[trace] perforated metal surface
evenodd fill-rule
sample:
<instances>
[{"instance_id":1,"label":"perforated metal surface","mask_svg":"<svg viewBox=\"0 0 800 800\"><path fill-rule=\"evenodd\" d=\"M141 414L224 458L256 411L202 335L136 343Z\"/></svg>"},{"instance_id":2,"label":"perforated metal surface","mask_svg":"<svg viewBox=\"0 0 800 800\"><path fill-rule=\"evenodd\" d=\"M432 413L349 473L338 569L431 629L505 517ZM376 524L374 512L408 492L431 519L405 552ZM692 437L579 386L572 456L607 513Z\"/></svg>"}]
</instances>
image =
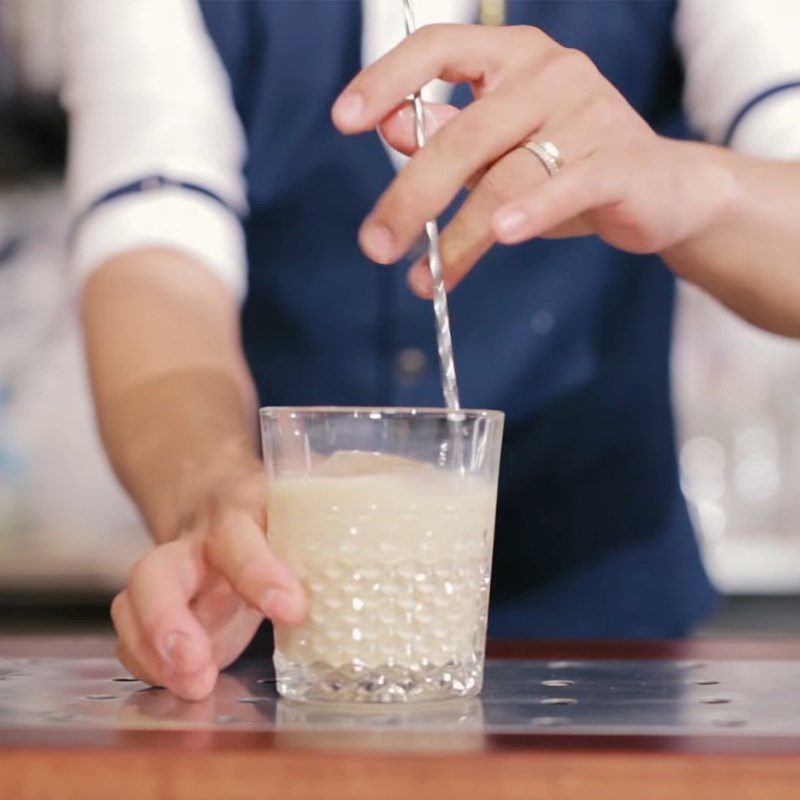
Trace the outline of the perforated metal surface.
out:
<instances>
[{"instance_id":1,"label":"perforated metal surface","mask_svg":"<svg viewBox=\"0 0 800 800\"><path fill-rule=\"evenodd\" d=\"M485 689L480 699L403 706L363 707L295 703L277 698L269 663L245 662L222 676L213 697L198 703L181 702L162 689L149 688L129 677L114 659L0 659L0 728L151 729L209 729L284 732L362 732L379 735L383 732L486 734L583 734L800 736L800 661L593 661L557 662L514 660L488 662Z\"/></svg>"}]
</instances>

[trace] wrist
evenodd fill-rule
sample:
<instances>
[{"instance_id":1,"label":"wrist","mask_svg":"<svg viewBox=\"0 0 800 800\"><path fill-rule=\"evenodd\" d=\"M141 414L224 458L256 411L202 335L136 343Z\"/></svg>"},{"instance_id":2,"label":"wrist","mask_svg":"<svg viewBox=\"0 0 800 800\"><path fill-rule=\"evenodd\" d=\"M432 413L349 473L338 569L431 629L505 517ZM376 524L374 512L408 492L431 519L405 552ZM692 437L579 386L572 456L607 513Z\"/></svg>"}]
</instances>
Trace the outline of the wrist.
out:
<instances>
[{"instance_id":1,"label":"wrist","mask_svg":"<svg viewBox=\"0 0 800 800\"><path fill-rule=\"evenodd\" d=\"M102 397L98 399L102 435L117 474L136 502L154 537L161 542L174 538L217 484L251 474L260 467L256 444L255 401L244 393L235 376L216 370L182 370L169 373L144 382L116 397Z\"/></svg>"},{"instance_id":2,"label":"wrist","mask_svg":"<svg viewBox=\"0 0 800 800\"><path fill-rule=\"evenodd\" d=\"M149 521L154 537L159 542L167 541L202 524L203 518L213 515L220 506L234 504L252 505L254 498L252 488L256 484L259 490L258 502L263 506L263 465L249 439L237 437L217 442L191 452L184 452L175 462L172 478L166 490L154 505L154 514Z\"/></svg>"},{"instance_id":3,"label":"wrist","mask_svg":"<svg viewBox=\"0 0 800 800\"><path fill-rule=\"evenodd\" d=\"M707 253L735 222L739 208L743 202L741 186L735 170L736 155L723 148L696 142L674 142L678 155L674 167L679 178L675 202L679 208L682 221L678 228L680 232L675 241L659 253L678 276L694 282L702 282L703 265L708 262Z\"/></svg>"}]
</instances>

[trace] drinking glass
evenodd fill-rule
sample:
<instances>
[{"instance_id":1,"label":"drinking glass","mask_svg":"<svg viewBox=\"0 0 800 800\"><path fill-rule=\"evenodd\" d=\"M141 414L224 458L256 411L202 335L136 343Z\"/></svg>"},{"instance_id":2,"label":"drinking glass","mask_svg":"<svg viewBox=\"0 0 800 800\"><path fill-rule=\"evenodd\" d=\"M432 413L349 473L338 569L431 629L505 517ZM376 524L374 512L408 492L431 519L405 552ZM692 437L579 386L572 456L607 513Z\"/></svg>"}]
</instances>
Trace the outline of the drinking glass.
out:
<instances>
[{"instance_id":1,"label":"drinking glass","mask_svg":"<svg viewBox=\"0 0 800 800\"><path fill-rule=\"evenodd\" d=\"M504 416L498 411L399 408L285 407L260 409L261 429L267 478L268 538L271 548L294 568L309 593L311 611L300 626L275 625L275 661L278 693L294 700L383 703L433 700L476 695L482 686L499 460Z\"/></svg>"}]
</instances>

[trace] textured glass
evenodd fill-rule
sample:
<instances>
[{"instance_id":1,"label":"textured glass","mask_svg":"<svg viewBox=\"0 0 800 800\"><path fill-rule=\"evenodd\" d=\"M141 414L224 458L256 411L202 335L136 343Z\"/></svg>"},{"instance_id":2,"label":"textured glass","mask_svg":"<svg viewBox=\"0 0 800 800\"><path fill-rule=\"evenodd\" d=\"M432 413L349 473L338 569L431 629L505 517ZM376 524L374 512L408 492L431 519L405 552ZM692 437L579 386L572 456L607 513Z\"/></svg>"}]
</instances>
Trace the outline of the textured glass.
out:
<instances>
[{"instance_id":1,"label":"textured glass","mask_svg":"<svg viewBox=\"0 0 800 800\"><path fill-rule=\"evenodd\" d=\"M502 415L496 412L459 412L454 416L438 410L368 409L266 409L261 412L264 452L268 475L268 538L273 549L290 563L302 579L311 599L310 615L299 627L276 625L275 663L280 694L295 699L346 702L403 702L475 695L482 682Z\"/></svg>"}]
</instances>

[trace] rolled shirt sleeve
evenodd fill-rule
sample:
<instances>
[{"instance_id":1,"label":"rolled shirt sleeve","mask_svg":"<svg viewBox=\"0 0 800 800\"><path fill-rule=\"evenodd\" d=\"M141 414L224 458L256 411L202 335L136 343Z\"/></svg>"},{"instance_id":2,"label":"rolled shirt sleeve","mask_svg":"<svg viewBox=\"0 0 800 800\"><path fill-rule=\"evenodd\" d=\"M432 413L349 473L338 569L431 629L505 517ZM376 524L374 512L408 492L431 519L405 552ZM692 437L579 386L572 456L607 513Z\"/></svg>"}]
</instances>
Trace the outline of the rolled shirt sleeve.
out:
<instances>
[{"instance_id":1,"label":"rolled shirt sleeve","mask_svg":"<svg viewBox=\"0 0 800 800\"><path fill-rule=\"evenodd\" d=\"M800 159L800 1L792 0L680 0L675 21L675 35L686 69L684 102L690 124L711 143L728 145L741 152L766 158L785 159Z\"/></svg>"},{"instance_id":2,"label":"rolled shirt sleeve","mask_svg":"<svg viewBox=\"0 0 800 800\"><path fill-rule=\"evenodd\" d=\"M70 133L67 185L69 207L75 222L69 258L77 276L84 278L110 258L145 246L167 246L190 255L218 276L240 299L246 291L246 253L240 217L247 211L242 167L246 149L243 131L232 100L228 76L209 37L196 0L73 0L62 5L65 53L65 81L62 99L70 117Z\"/></svg>"}]
</instances>

